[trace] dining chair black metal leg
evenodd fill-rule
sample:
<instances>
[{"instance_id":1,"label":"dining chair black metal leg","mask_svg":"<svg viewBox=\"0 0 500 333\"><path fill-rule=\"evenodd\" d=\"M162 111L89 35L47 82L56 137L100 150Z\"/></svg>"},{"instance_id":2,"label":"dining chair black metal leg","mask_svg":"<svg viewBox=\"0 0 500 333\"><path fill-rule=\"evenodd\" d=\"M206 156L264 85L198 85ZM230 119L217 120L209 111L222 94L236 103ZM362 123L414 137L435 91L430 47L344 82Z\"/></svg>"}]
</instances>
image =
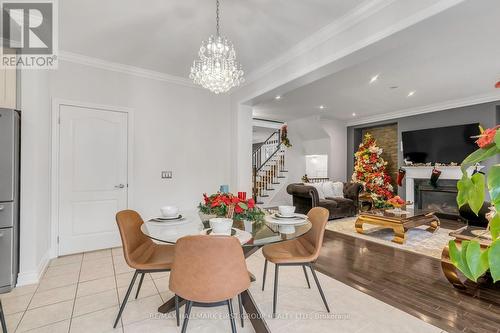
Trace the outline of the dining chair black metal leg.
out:
<instances>
[{"instance_id":1,"label":"dining chair black metal leg","mask_svg":"<svg viewBox=\"0 0 500 333\"><path fill-rule=\"evenodd\" d=\"M326 308L328 313L330 313L330 310L326 299L320 284L314 269L313 264L309 264L309 266L310 268L316 284L320 293L321 297Z\"/></svg>"},{"instance_id":2,"label":"dining chair black metal leg","mask_svg":"<svg viewBox=\"0 0 500 333\"><path fill-rule=\"evenodd\" d=\"M273 305L273 312L272 317L275 318L276 316L277 297L278 278L279 266L278 264L275 264L275 273L274 286Z\"/></svg>"},{"instance_id":3,"label":"dining chair black metal leg","mask_svg":"<svg viewBox=\"0 0 500 333\"><path fill-rule=\"evenodd\" d=\"M305 265L302 265L302 266L304 273L307 283L309 289L311 288L308 276Z\"/></svg>"},{"instance_id":4,"label":"dining chair black metal leg","mask_svg":"<svg viewBox=\"0 0 500 333\"><path fill-rule=\"evenodd\" d=\"M187 329L188 321L190 316L191 308L193 304L193 302L191 301L187 301L185 311L185 315L183 324L182 328L181 333L185 333Z\"/></svg>"},{"instance_id":5,"label":"dining chair black metal leg","mask_svg":"<svg viewBox=\"0 0 500 333\"><path fill-rule=\"evenodd\" d=\"M242 297L240 293L238 296L238 299L239 309L241 324L242 329L244 326L244 314L242 302Z\"/></svg>"},{"instance_id":6,"label":"dining chair black metal leg","mask_svg":"<svg viewBox=\"0 0 500 333\"><path fill-rule=\"evenodd\" d=\"M265 261L263 274L262 291L264 291L266 276L267 270L268 260L266 259Z\"/></svg>"},{"instance_id":7,"label":"dining chair black metal leg","mask_svg":"<svg viewBox=\"0 0 500 333\"><path fill-rule=\"evenodd\" d=\"M180 322L179 305L179 299L178 295L175 295L175 299L174 297L175 303L175 308L176 318L176 322L178 327L180 326Z\"/></svg>"},{"instance_id":8,"label":"dining chair black metal leg","mask_svg":"<svg viewBox=\"0 0 500 333\"><path fill-rule=\"evenodd\" d=\"M236 329L234 314L232 304L232 300L228 300L227 302L229 314L229 316L231 324L232 333L236 333L237 332Z\"/></svg>"},{"instance_id":9,"label":"dining chair black metal leg","mask_svg":"<svg viewBox=\"0 0 500 333\"><path fill-rule=\"evenodd\" d=\"M5 317L1 301L0 299L0 320L3 332L6 333L7 333L7 329Z\"/></svg>"},{"instance_id":10,"label":"dining chair black metal leg","mask_svg":"<svg viewBox=\"0 0 500 333\"><path fill-rule=\"evenodd\" d=\"M124 309L130 294L134 285L139 272L136 270L134 274L132 279L125 296L120 307L119 312L115 321L113 328L117 328L116 327Z\"/></svg>"},{"instance_id":11,"label":"dining chair black metal leg","mask_svg":"<svg viewBox=\"0 0 500 333\"><path fill-rule=\"evenodd\" d=\"M136 293L135 298L136 299L138 298L139 292L141 288L145 275L145 273L142 273L140 278Z\"/></svg>"}]
</instances>

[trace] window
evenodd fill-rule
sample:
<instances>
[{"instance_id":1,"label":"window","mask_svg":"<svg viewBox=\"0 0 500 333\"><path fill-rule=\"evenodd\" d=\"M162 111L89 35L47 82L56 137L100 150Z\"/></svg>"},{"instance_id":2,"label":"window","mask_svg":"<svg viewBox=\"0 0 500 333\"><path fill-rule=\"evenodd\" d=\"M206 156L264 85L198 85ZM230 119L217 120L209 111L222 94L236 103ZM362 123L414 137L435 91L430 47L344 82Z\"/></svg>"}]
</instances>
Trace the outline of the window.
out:
<instances>
[{"instance_id":1,"label":"window","mask_svg":"<svg viewBox=\"0 0 500 333\"><path fill-rule=\"evenodd\" d=\"M328 178L328 155L305 155L306 163L306 173L309 178Z\"/></svg>"}]
</instances>

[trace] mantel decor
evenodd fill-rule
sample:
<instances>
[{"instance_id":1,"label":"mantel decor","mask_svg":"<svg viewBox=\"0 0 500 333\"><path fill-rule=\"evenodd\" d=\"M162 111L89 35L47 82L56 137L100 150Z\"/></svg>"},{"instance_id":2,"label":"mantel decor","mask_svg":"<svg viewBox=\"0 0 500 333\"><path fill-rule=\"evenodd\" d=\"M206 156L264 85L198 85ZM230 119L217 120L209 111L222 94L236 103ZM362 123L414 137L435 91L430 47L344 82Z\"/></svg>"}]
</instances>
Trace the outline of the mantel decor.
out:
<instances>
[{"instance_id":1,"label":"mantel decor","mask_svg":"<svg viewBox=\"0 0 500 333\"><path fill-rule=\"evenodd\" d=\"M470 176L467 172L467 168L481 162L498 157L500 153L500 126L485 130L480 128L481 133L477 138L478 149L467 157L461 164L462 178L457 184L458 191L457 202L459 207L468 204L473 212L477 215L485 200L486 185L489 192L493 213L489 216L490 220L487 228L491 235L491 241L486 245L482 244L478 236L461 242L453 240L449 242L449 256L453 265L469 279L475 282L488 271L494 282L500 281L500 164L495 164L489 168L487 176L481 172L476 172Z\"/></svg>"}]
</instances>

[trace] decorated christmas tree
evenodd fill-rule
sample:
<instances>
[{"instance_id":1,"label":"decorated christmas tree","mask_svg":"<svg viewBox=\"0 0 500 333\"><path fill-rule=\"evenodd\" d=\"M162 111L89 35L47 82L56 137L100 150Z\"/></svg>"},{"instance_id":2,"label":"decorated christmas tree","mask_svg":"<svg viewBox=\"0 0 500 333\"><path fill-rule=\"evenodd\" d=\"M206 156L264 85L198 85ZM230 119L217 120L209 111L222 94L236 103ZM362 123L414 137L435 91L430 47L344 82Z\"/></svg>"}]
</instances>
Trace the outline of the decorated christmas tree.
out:
<instances>
[{"instance_id":1,"label":"decorated christmas tree","mask_svg":"<svg viewBox=\"0 0 500 333\"><path fill-rule=\"evenodd\" d=\"M383 151L382 148L378 147L376 141L371 134L367 133L355 154L354 172L352 176L353 182L357 182L362 184L366 192L370 193L377 207L384 205L385 201L393 197L393 187L391 184L392 178L387 174L386 167L387 164L381 156Z\"/></svg>"}]
</instances>

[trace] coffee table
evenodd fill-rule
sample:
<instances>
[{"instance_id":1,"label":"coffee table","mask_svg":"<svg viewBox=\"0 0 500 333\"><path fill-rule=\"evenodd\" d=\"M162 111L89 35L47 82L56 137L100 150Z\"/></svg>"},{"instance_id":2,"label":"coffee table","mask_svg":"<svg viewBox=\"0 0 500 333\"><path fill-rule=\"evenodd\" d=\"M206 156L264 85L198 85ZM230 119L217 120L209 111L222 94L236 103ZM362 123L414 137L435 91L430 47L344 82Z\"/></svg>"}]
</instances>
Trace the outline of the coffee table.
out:
<instances>
[{"instance_id":1,"label":"coffee table","mask_svg":"<svg viewBox=\"0 0 500 333\"><path fill-rule=\"evenodd\" d=\"M362 234L364 233L363 224L370 224L393 229L395 234L392 241L399 244L403 244L406 238L406 233L408 229L417 227L423 225L429 225L426 231L433 232L439 228L440 224L440 220L436 217L432 211L428 211L408 208L399 212L388 209L379 209L361 212L355 223L356 231Z\"/></svg>"}]
</instances>

